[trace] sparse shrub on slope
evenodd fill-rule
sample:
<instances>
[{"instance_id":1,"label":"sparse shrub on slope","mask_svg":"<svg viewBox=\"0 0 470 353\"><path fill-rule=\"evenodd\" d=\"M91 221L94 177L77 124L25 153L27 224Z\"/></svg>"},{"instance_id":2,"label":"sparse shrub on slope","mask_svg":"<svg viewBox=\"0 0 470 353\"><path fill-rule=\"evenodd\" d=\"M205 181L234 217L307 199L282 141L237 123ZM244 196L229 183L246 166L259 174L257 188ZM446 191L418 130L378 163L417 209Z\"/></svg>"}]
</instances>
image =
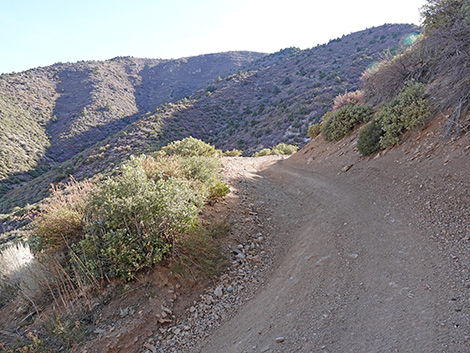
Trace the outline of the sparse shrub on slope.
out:
<instances>
[{"instance_id":1,"label":"sparse shrub on slope","mask_svg":"<svg viewBox=\"0 0 470 353\"><path fill-rule=\"evenodd\" d=\"M387 57L377 65L368 69L362 74L361 79L364 88L365 100L371 104L378 105L393 98L397 94L407 81L414 77L418 77L422 75L422 71L420 67L421 60L415 51L410 49L401 54L395 56Z\"/></svg>"},{"instance_id":2,"label":"sparse shrub on slope","mask_svg":"<svg viewBox=\"0 0 470 353\"><path fill-rule=\"evenodd\" d=\"M273 149L265 148L253 154L253 158L254 157L273 155L290 155L296 152L297 152L298 148L297 146L283 143L281 143L271 148Z\"/></svg>"},{"instance_id":3,"label":"sparse shrub on slope","mask_svg":"<svg viewBox=\"0 0 470 353\"><path fill-rule=\"evenodd\" d=\"M189 137L182 140L173 142L166 146L162 148L161 153L168 155L177 155L185 157L196 156L201 156L216 157L221 156L222 152L219 150L215 149L215 147L204 142L198 139L191 137Z\"/></svg>"},{"instance_id":4,"label":"sparse shrub on slope","mask_svg":"<svg viewBox=\"0 0 470 353\"><path fill-rule=\"evenodd\" d=\"M21 106L15 99L0 94L0 179L6 178L15 173L33 170L44 155L47 149L50 145L49 139L44 128L34 114L33 110L30 111Z\"/></svg>"},{"instance_id":5,"label":"sparse shrub on slope","mask_svg":"<svg viewBox=\"0 0 470 353\"><path fill-rule=\"evenodd\" d=\"M348 105L353 106L362 103L363 97L364 96L363 91L357 90L358 91L350 92L346 92L335 97L333 104L332 111L336 111L342 107Z\"/></svg>"},{"instance_id":6,"label":"sparse shrub on slope","mask_svg":"<svg viewBox=\"0 0 470 353\"><path fill-rule=\"evenodd\" d=\"M272 155L272 150L268 148L265 148L253 154L253 157L257 157L264 156Z\"/></svg>"},{"instance_id":7,"label":"sparse shrub on slope","mask_svg":"<svg viewBox=\"0 0 470 353\"><path fill-rule=\"evenodd\" d=\"M402 54L388 57L375 67L365 71L361 79L363 83L366 101L371 104L381 105L392 99L398 94L408 81L414 80L427 84L429 94L435 98L436 109L442 111L453 110L446 125L447 135L454 134L458 135L470 132L470 105L469 84L470 66L468 60L470 53L469 39L470 35L470 2L461 0L427 0L422 9L423 25L424 30L415 43ZM397 139L393 138L387 142L388 137L384 136L384 146L397 143ZM452 87L444 90L443 87Z\"/></svg>"},{"instance_id":8,"label":"sparse shrub on slope","mask_svg":"<svg viewBox=\"0 0 470 353\"><path fill-rule=\"evenodd\" d=\"M469 58L470 54L469 40L470 36L470 1L458 0L428 0L422 9L422 13L424 29L424 37L419 46L419 53L426 58L424 66L427 72L428 81L436 79L440 80L439 84L430 86L430 93L438 98L439 109L444 110L452 107L453 111L446 126L447 133L459 135L470 131L470 85L468 79L470 72ZM451 89L443 89L439 87L451 87Z\"/></svg>"},{"instance_id":9,"label":"sparse shrub on slope","mask_svg":"<svg viewBox=\"0 0 470 353\"><path fill-rule=\"evenodd\" d=\"M326 113L324 117L324 122L322 125L321 133L325 141L338 141L355 129L359 125L369 121L372 117L373 111L370 106L346 105L333 112Z\"/></svg>"},{"instance_id":10,"label":"sparse shrub on slope","mask_svg":"<svg viewBox=\"0 0 470 353\"><path fill-rule=\"evenodd\" d=\"M32 250L37 252L56 253L64 251L68 245L77 241L83 236L86 223L86 209L90 195L94 188L94 184L89 181L78 182L74 180L65 184L61 184L52 187L52 194L44 203L41 211L31 224L31 242Z\"/></svg>"},{"instance_id":11,"label":"sparse shrub on slope","mask_svg":"<svg viewBox=\"0 0 470 353\"><path fill-rule=\"evenodd\" d=\"M312 139L318 136L321 132L322 124L320 123L316 123L314 124L309 126L308 129L308 134L311 139Z\"/></svg>"},{"instance_id":12,"label":"sparse shrub on slope","mask_svg":"<svg viewBox=\"0 0 470 353\"><path fill-rule=\"evenodd\" d=\"M430 114L430 108L424 96L424 85L414 81L409 81L395 98L385 105L376 113L376 118L380 123L383 131L383 135L380 139L380 145L383 148L397 144L401 135L406 132L423 124L425 120Z\"/></svg>"},{"instance_id":13,"label":"sparse shrub on slope","mask_svg":"<svg viewBox=\"0 0 470 353\"><path fill-rule=\"evenodd\" d=\"M290 144L280 143L272 148L272 154L275 155L290 155L295 153L298 149L298 147Z\"/></svg>"},{"instance_id":14,"label":"sparse shrub on slope","mask_svg":"<svg viewBox=\"0 0 470 353\"><path fill-rule=\"evenodd\" d=\"M374 120L367 124L360 132L358 136L357 147L360 153L365 156L375 153L379 151L381 147L380 140L383 135L383 131L380 122L374 119Z\"/></svg>"},{"instance_id":15,"label":"sparse shrub on slope","mask_svg":"<svg viewBox=\"0 0 470 353\"><path fill-rule=\"evenodd\" d=\"M236 157L241 156L243 152L240 150L233 148L235 149L225 151L223 154L223 156L230 157Z\"/></svg>"}]
</instances>

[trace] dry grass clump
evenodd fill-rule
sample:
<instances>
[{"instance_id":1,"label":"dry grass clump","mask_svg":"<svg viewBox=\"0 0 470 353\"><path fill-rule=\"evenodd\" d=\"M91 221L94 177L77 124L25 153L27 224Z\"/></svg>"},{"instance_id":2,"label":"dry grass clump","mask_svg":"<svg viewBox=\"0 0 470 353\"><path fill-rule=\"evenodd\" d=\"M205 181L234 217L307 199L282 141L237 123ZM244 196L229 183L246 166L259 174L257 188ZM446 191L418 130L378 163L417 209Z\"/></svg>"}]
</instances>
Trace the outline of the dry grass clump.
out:
<instances>
[{"instance_id":1,"label":"dry grass clump","mask_svg":"<svg viewBox=\"0 0 470 353\"><path fill-rule=\"evenodd\" d=\"M52 186L52 192L50 197L45 201L42 209L32 223L31 230L31 234L34 241L32 242L33 250L39 249L44 252L51 253L55 253L65 250L68 245L78 240L83 234L85 223L85 218L86 208L90 194L94 188L94 183L87 181L77 182L75 179L67 183Z\"/></svg>"},{"instance_id":2,"label":"dry grass clump","mask_svg":"<svg viewBox=\"0 0 470 353\"><path fill-rule=\"evenodd\" d=\"M9 246L0 253L0 308L9 302L9 301L18 297L27 301L32 301L41 291L41 285L40 280L43 274L41 267L35 260L34 257L27 244L20 243L18 244Z\"/></svg>"}]
</instances>

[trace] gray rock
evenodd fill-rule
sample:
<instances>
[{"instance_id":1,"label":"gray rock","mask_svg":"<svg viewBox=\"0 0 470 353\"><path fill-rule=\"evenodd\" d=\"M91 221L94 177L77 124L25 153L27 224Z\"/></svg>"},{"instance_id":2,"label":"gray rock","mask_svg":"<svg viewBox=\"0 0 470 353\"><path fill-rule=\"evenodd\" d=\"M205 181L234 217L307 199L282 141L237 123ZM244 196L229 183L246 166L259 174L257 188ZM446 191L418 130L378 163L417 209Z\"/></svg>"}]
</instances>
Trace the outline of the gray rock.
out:
<instances>
[{"instance_id":1,"label":"gray rock","mask_svg":"<svg viewBox=\"0 0 470 353\"><path fill-rule=\"evenodd\" d=\"M223 294L223 288L222 286L218 286L214 291L214 294L218 297L220 298Z\"/></svg>"}]
</instances>

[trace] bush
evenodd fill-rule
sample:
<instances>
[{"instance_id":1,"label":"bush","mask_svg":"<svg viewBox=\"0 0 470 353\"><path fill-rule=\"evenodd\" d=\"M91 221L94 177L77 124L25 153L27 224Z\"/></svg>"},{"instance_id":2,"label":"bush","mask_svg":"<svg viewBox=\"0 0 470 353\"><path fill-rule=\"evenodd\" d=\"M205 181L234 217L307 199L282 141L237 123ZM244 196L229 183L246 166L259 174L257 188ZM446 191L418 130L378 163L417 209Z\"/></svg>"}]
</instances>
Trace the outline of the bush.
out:
<instances>
[{"instance_id":1,"label":"bush","mask_svg":"<svg viewBox=\"0 0 470 353\"><path fill-rule=\"evenodd\" d=\"M207 198L210 199L222 198L226 196L226 195L230 193L230 189L226 183L218 180L214 178L211 184L209 184L209 190L208 188L209 193Z\"/></svg>"},{"instance_id":2,"label":"bush","mask_svg":"<svg viewBox=\"0 0 470 353\"><path fill-rule=\"evenodd\" d=\"M363 103L362 102L363 98L364 95L362 91L358 90L353 92L347 92L347 90L344 94L340 94L335 97L332 109L333 112L336 111L342 107L348 105L352 106Z\"/></svg>"},{"instance_id":3,"label":"bush","mask_svg":"<svg viewBox=\"0 0 470 353\"><path fill-rule=\"evenodd\" d=\"M206 199L212 199L225 196L231 191L225 183L218 180L218 171L221 166L221 161L217 158L201 156L196 156L184 158L179 156L157 156L156 158L150 157L146 157L142 158L142 166L148 178L155 180L153 181L164 180L171 178L182 178L190 180L192 187L202 193Z\"/></svg>"},{"instance_id":4,"label":"bush","mask_svg":"<svg viewBox=\"0 0 470 353\"><path fill-rule=\"evenodd\" d=\"M413 50L408 50L400 55L386 57L378 64L368 69L362 74L361 79L364 88L365 100L371 104L380 104L395 97L408 79L409 81L410 77L420 76L422 74L419 67L420 59Z\"/></svg>"},{"instance_id":5,"label":"bush","mask_svg":"<svg viewBox=\"0 0 470 353\"><path fill-rule=\"evenodd\" d=\"M181 167L184 173L184 177L187 179L196 181L202 184L199 188L206 199L224 198L230 191L228 185L218 179L218 171L221 166L221 160L214 158L201 156L199 157L190 157L181 160ZM192 186L198 188L198 185Z\"/></svg>"},{"instance_id":6,"label":"bush","mask_svg":"<svg viewBox=\"0 0 470 353\"><path fill-rule=\"evenodd\" d=\"M290 155L296 152L297 152L298 148L297 146L283 143L280 143L272 148L272 150L268 148L265 148L253 154L253 157L265 156L274 155Z\"/></svg>"},{"instance_id":7,"label":"bush","mask_svg":"<svg viewBox=\"0 0 470 353\"><path fill-rule=\"evenodd\" d=\"M142 166L148 178L155 181L160 180L167 180L171 178L180 178L185 176L185 172L183 170L181 166L181 161L182 157L176 156L157 155L156 158L149 156L142 159Z\"/></svg>"},{"instance_id":8,"label":"bush","mask_svg":"<svg viewBox=\"0 0 470 353\"><path fill-rule=\"evenodd\" d=\"M253 157L266 156L271 155L273 154L271 149L267 148L265 148L253 154Z\"/></svg>"},{"instance_id":9,"label":"bush","mask_svg":"<svg viewBox=\"0 0 470 353\"><path fill-rule=\"evenodd\" d=\"M346 105L333 112L329 112L325 114L322 126L321 133L325 141L338 141L352 131L358 126L363 123L370 121L373 114L373 110L370 106Z\"/></svg>"},{"instance_id":10,"label":"bush","mask_svg":"<svg viewBox=\"0 0 470 353\"><path fill-rule=\"evenodd\" d=\"M221 167L221 163L220 159L213 158L209 157L200 156L198 157L192 157L186 158L182 160L181 165L185 173L186 178L200 181L206 184L218 176L218 171Z\"/></svg>"},{"instance_id":11,"label":"bush","mask_svg":"<svg viewBox=\"0 0 470 353\"><path fill-rule=\"evenodd\" d=\"M298 147L290 144L280 143L272 148L272 154L275 155L290 155L295 153L298 149Z\"/></svg>"},{"instance_id":12,"label":"bush","mask_svg":"<svg viewBox=\"0 0 470 353\"><path fill-rule=\"evenodd\" d=\"M422 13L424 29L424 35L416 48L419 55L424 58L423 68L426 75L424 79L428 82L437 81L439 84L429 85L430 94L435 97L437 108L442 112L452 107L453 111L446 124L446 132L448 136L452 134L458 135L470 131L470 106L468 77L470 77L470 65L468 65L468 59L470 55L470 46L468 45L470 36L470 2L461 0L427 0L422 9ZM442 89L442 87L451 87L451 89Z\"/></svg>"},{"instance_id":13,"label":"bush","mask_svg":"<svg viewBox=\"0 0 470 353\"><path fill-rule=\"evenodd\" d=\"M288 77L286 77L282 82L281 84L284 85L288 85L292 83L292 80Z\"/></svg>"},{"instance_id":14,"label":"bush","mask_svg":"<svg viewBox=\"0 0 470 353\"><path fill-rule=\"evenodd\" d=\"M177 155L185 157L198 156L218 157L222 155L222 152L220 150L216 150L215 147L200 140L192 137L189 137L179 141L175 141L162 148L159 154L168 155Z\"/></svg>"},{"instance_id":15,"label":"bush","mask_svg":"<svg viewBox=\"0 0 470 353\"><path fill-rule=\"evenodd\" d=\"M31 237L37 253L46 254L52 269L59 268L61 274L66 274L68 281L76 279L78 288L86 281L96 285L99 278L117 276L127 279L133 278L136 272L160 261L177 239L197 225L199 212L205 201L225 196L231 191L226 184L218 179L218 171L221 165L220 159L207 156L217 153L213 147L195 139L190 138L185 141L173 142L166 150L176 154L172 155L164 153L158 154L155 158L145 156L133 157L121 167L120 175L110 177L95 187L87 182L71 182L66 189L56 187L50 200L46 203L45 208L32 224ZM186 152L191 146L195 155Z\"/></svg>"},{"instance_id":16,"label":"bush","mask_svg":"<svg viewBox=\"0 0 470 353\"><path fill-rule=\"evenodd\" d=\"M86 219L86 207L89 200L89 196L95 186L89 181L78 182L74 180L68 183L53 186L51 196L44 203L40 212L31 225L31 247L34 252L38 252L55 253L64 251L69 244L75 242L80 239L83 235Z\"/></svg>"},{"instance_id":17,"label":"bush","mask_svg":"<svg viewBox=\"0 0 470 353\"><path fill-rule=\"evenodd\" d=\"M383 135L380 139L380 146L384 148L395 145L399 142L399 139L402 134L424 123L425 119L430 115L430 108L424 96L424 85L411 80L407 82L398 95L381 109L375 116L380 122L383 131Z\"/></svg>"},{"instance_id":18,"label":"bush","mask_svg":"<svg viewBox=\"0 0 470 353\"><path fill-rule=\"evenodd\" d=\"M314 124L309 126L308 129L308 136L312 139L313 139L319 135L321 131L321 127L322 127L321 123L316 123Z\"/></svg>"},{"instance_id":19,"label":"bush","mask_svg":"<svg viewBox=\"0 0 470 353\"><path fill-rule=\"evenodd\" d=\"M146 157L132 158L130 162L122 167L122 175L106 180L92 197L88 210L88 214L91 221L86 237L80 241L74 249L87 268L95 271L99 270L110 276L120 276L126 279L132 278L135 272L142 268L161 261L163 255L168 251L175 236L197 225L199 207L203 204L204 196L192 188L188 180L176 178L155 181L148 178L142 166L142 160ZM95 263L98 258L100 263Z\"/></svg>"},{"instance_id":20,"label":"bush","mask_svg":"<svg viewBox=\"0 0 470 353\"><path fill-rule=\"evenodd\" d=\"M380 122L376 120L373 120L362 129L359 134L357 143L357 147L360 153L365 156L375 153L379 151L381 147L380 143L380 139L383 135L383 131Z\"/></svg>"},{"instance_id":21,"label":"bush","mask_svg":"<svg viewBox=\"0 0 470 353\"><path fill-rule=\"evenodd\" d=\"M231 149L233 150L228 150L223 153L223 156L230 157L236 157L241 156L243 152L241 150L235 149Z\"/></svg>"}]
</instances>

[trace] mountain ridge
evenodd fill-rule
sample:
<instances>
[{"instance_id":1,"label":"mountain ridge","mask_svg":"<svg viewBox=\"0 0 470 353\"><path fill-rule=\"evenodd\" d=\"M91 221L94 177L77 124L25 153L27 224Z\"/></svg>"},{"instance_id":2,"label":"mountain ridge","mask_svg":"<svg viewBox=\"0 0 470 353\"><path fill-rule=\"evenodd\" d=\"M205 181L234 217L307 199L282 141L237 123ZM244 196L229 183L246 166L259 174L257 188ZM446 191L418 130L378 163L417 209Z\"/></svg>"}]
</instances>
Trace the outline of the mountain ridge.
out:
<instances>
[{"instance_id":1,"label":"mountain ridge","mask_svg":"<svg viewBox=\"0 0 470 353\"><path fill-rule=\"evenodd\" d=\"M244 52L247 56L230 52L224 56L239 69L235 73L208 77L221 71L211 71L206 80L199 80L200 89L188 98L158 106L156 110L144 112L154 104L159 104L161 96L179 98L185 89L177 80L173 86L166 84L179 74L191 58L162 62L168 70L167 80L156 81L162 77L161 64L150 67L153 59L115 58L105 62L92 62L92 67L83 62L72 64L57 64L55 71L46 73L56 80L53 96L48 97L49 90L36 89L40 102L38 113L53 120L48 126L50 148L45 146L38 156L44 159L37 167L1 180L1 208L5 213L14 206L22 207L29 203L33 203L45 196L49 185L64 180L70 175L80 179L88 177L117 165L130 154L151 153L167 143L190 135L204 140L222 149L243 149L246 155L281 142L292 143L302 146L308 141L307 128L309 124L319 121L338 93L359 88L359 77L363 70L377 61L384 50L399 51L405 48L404 39L420 29L411 25L385 25L353 33L307 50L288 48L267 56L257 53ZM220 54L202 56L206 65L211 66L213 61L221 59ZM147 70L144 79L138 75L146 66ZM158 83L165 88L164 93L157 90ZM119 63L128 62L127 71ZM53 103L59 100L59 110ZM81 90L73 90L76 84ZM22 76L32 74L26 71ZM125 76L132 79L118 79Z\"/></svg>"}]
</instances>

